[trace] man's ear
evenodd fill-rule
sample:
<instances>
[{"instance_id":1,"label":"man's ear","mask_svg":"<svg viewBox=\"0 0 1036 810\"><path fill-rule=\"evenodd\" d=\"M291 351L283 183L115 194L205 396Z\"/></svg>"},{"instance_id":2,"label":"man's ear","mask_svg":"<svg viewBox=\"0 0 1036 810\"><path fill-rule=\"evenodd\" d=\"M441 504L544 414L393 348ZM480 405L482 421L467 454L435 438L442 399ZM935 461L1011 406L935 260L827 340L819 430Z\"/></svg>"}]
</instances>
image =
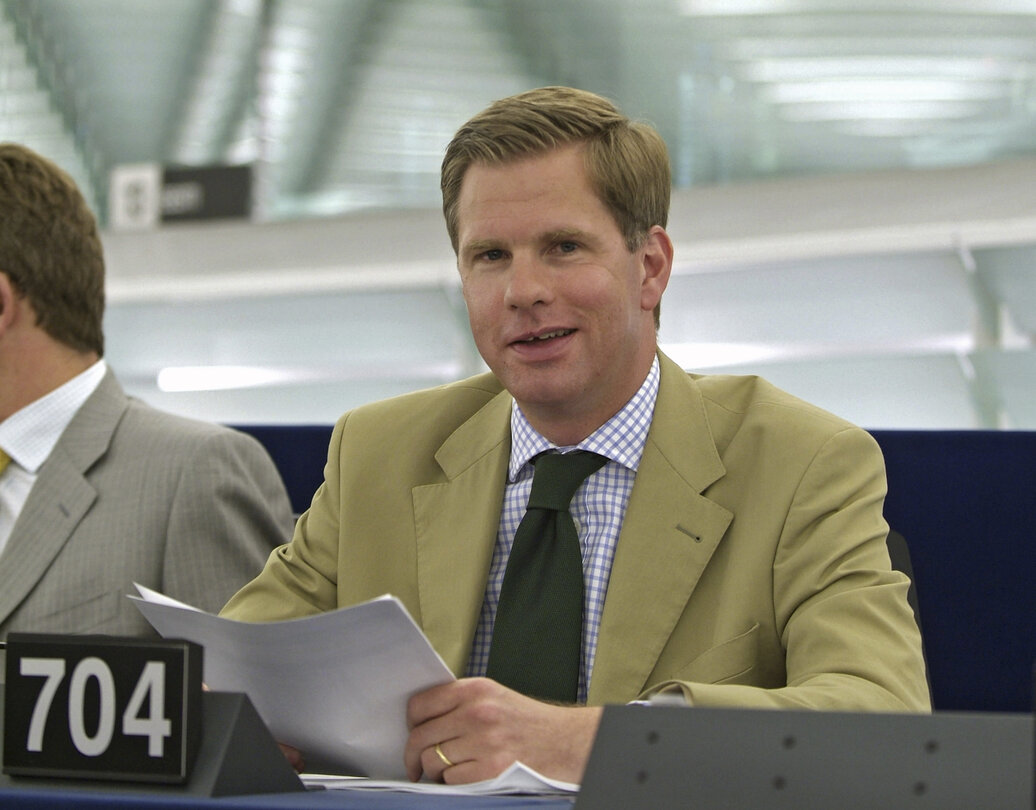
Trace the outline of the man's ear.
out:
<instances>
[{"instance_id":1,"label":"man's ear","mask_svg":"<svg viewBox=\"0 0 1036 810\"><path fill-rule=\"evenodd\" d=\"M0 333L6 328L8 322L13 316L13 288L9 278L6 273L0 272Z\"/></svg>"},{"instance_id":2,"label":"man's ear","mask_svg":"<svg viewBox=\"0 0 1036 810\"><path fill-rule=\"evenodd\" d=\"M9 276L0 270L0 336L10 329L18 315L24 297L19 294Z\"/></svg>"},{"instance_id":3,"label":"man's ear","mask_svg":"<svg viewBox=\"0 0 1036 810\"><path fill-rule=\"evenodd\" d=\"M642 264L643 276L641 287L641 306L644 311L651 311L657 306L668 283L672 268L674 251L672 242L666 231L659 226L653 226L649 231L642 248L643 256Z\"/></svg>"}]
</instances>

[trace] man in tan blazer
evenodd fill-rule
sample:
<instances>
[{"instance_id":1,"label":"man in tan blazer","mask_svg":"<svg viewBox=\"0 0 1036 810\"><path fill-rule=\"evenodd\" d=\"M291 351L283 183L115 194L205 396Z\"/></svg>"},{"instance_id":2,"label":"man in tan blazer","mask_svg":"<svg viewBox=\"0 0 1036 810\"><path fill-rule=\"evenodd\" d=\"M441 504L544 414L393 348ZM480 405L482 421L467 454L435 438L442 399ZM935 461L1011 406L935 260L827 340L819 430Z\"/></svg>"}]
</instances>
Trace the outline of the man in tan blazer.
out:
<instances>
[{"instance_id":1,"label":"man in tan blazer","mask_svg":"<svg viewBox=\"0 0 1036 810\"><path fill-rule=\"evenodd\" d=\"M0 451L0 639L12 631L153 635L152 629L127 597L136 581L208 610L217 610L233 592L259 571L270 550L291 535L292 517L286 491L268 453L252 438L229 429L165 414L127 396L103 360L104 264L94 218L71 179L53 164L21 145L0 143Z\"/></svg>"},{"instance_id":2,"label":"man in tan blazer","mask_svg":"<svg viewBox=\"0 0 1036 810\"><path fill-rule=\"evenodd\" d=\"M273 553L264 571L225 607L224 615L247 620L283 619L327 610L391 592L401 599L460 680L414 696L409 705L410 736L404 755L410 776L462 782L492 777L516 759L557 779L580 780L603 706L672 691L693 705L926 712L929 704L919 633L906 598L908 581L890 568L882 509L886 481L880 451L869 434L756 378L688 375L657 350L658 306L672 267L672 245L665 231L670 181L666 149L653 129L629 121L603 98L565 88L546 88L499 101L461 127L443 162L444 210L476 344L493 373L356 409L340 419L332 438L324 480L289 544ZM516 519L528 498L533 456L577 447L609 458L573 498L586 582L579 698L574 706L538 701L482 676Z\"/></svg>"}]
</instances>

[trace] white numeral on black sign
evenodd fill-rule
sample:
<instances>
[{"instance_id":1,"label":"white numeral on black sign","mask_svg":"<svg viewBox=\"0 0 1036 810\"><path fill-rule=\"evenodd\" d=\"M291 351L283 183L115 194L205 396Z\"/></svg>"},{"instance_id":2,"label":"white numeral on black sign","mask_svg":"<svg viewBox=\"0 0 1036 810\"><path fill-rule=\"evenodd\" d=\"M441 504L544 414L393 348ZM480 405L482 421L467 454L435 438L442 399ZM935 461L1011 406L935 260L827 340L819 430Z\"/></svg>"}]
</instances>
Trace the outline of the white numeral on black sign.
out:
<instances>
[{"instance_id":1,"label":"white numeral on black sign","mask_svg":"<svg viewBox=\"0 0 1036 810\"><path fill-rule=\"evenodd\" d=\"M172 735L172 725L170 720L163 716L165 704L165 663L161 661L148 661L145 666L137 683L124 713L122 731L125 736L148 736L148 754L152 757L163 757L164 739ZM148 713L147 717L139 717L145 698L149 696Z\"/></svg>"},{"instance_id":2,"label":"white numeral on black sign","mask_svg":"<svg viewBox=\"0 0 1036 810\"><path fill-rule=\"evenodd\" d=\"M110 669L104 661L95 657L82 658L73 670L69 686L68 711L68 721L73 745L85 756L98 756L104 753L110 744L114 733L115 703L115 689L114 680ZM96 731L92 736L86 731L84 721L85 691L87 682L91 678L96 679L99 689L99 717Z\"/></svg>"},{"instance_id":3,"label":"white numeral on black sign","mask_svg":"<svg viewBox=\"0 0 1036 810\"><path fill-rule=\"evenodd\" d=\"M114 736L116 703L115 683L111 670L106 662L96 657L85 657L73 669L69 684L68 713L69 734L77 750L85 756L96 757L106 752ZM172 735L172 721L165 716L165 661L147 661L122 716L122 735L127 736L143 736L148 738L148 756L158 758L164 755L164 740ZM52 703L65 674L65 660L57 658L39 658L27 657L20 660L20 675L45 678L31 716L25 750L38 753L43 750L44 732ZM91 734L85 727L84 709L86 688L91 679L96 681L99 694L99 715L96 730ZM146 700L148 713L141 716Z\"/></svg>"},{"instance_id":4,"label":"white numeral on black sign","mask_svg":"<svg viewBox=\"0 0 1036 810\"><path fill-rule=\"evenodd\" d=\"M49 658L22 658L20 664L20 674L24 676L41 676L46 678L32 712L27 739L26 750L32 752L39 752L43 750L43 735L47 718L55 694L65 673L65 659Z\"/></svg>"}]
</instances>

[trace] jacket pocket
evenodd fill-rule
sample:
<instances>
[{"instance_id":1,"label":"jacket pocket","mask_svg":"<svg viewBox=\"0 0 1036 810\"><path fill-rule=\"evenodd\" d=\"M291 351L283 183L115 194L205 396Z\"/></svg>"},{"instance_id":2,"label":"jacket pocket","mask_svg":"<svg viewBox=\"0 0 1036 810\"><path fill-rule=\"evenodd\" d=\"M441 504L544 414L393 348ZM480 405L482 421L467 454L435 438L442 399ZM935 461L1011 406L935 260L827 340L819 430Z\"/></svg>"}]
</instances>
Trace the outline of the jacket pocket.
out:
<instances>
[{"instance_id":1,"label":"jacket pocket","mask_svg":"<svg viewBox=\"0 0 1036 810\"><path fill-rule=\"evenodd\" d=\"M119 612L121 600L127 597L115 592L102 592L67 600L40 616L23 620L26 625L31 625L34 632L50 632L82 634L101 631Z\"/></svg>"},{"instance_id":2,"label":"jacket pocket","mask_svg":"<svg viewBox=\"0 0 1036 810\"><path fill-rule=\"evenodd\" d=\"M755 668L758 657L758 640L759 626L757 622L746 631L723 642L705 651L669 676L673 680L714 684L747 682L748 675Z\"/></svg>"}]
</instances>

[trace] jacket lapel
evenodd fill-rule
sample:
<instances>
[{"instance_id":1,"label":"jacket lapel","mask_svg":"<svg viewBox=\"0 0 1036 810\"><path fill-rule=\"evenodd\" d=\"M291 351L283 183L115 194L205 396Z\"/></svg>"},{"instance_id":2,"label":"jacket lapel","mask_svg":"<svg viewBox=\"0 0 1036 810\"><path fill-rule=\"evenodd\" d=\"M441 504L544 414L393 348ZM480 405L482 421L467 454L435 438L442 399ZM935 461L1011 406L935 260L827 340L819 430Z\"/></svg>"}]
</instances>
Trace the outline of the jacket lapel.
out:
<instances>
[{"instance_id":1,"label":"jacket lapel","mask_svg":"<svg viewBox=\"0 0 1036 810\"><path fill-rule=\"evenodd\" d=\"M700 494L726 472L712 440L700 391L684 371L660 354L662 375L655 413L617 547L604 608L588 701L596 704L629 700L641 691L705 567L732 519L731 513ZM504 390L456 430L435 455L447 481L413 488L421 620L425 634L453 672L463 675L482 604L498 526L510 451L509 417L512 397Z\"/></svg>"},{"instance_id":2,"label":"jacket lapel","mask_svg":"<svg viewBox=\"0 0 1036 810\"><path fill-rule=\"evenodd\" d=\"M9 538L0 567L0 623L4 622L40 581L55 558L72 536L76 528L97 497L96 491L84 474L107 450L116 427L126 407L127 399L110 369L97 388L79 410L40 469L37 479Z\"/></svg>"},{"instance_id":3,"label":"jacket lapel","mask_svg":"<svg viewBox=\"0 0 1036 810\"><path fill-rule=\"evenodd\" d=\"M481 609L499 521L510 451L509 417L512 397L504 391L495 397L453 433L439 449L435 456L446 477L446 482L414 487L412 491L418 552L418 584L423 630L451 670L460 676L466 666L474 632Z\"/></svg>"},{"instance_id":4,"label":"jacket lapel","mask_svg":"<svg viewBox=\"0 0 1036 810\"><path fill-rule=\"evenodd\" d=\"M700 494L726 472L712 440L700 391L686 374L664 355L660 355L662 375L655 412L616 550L604 607L588 700L595 704L628 701L640 693L703 571L733 518L730 512Z\"/></svg>"}]
</instances>

